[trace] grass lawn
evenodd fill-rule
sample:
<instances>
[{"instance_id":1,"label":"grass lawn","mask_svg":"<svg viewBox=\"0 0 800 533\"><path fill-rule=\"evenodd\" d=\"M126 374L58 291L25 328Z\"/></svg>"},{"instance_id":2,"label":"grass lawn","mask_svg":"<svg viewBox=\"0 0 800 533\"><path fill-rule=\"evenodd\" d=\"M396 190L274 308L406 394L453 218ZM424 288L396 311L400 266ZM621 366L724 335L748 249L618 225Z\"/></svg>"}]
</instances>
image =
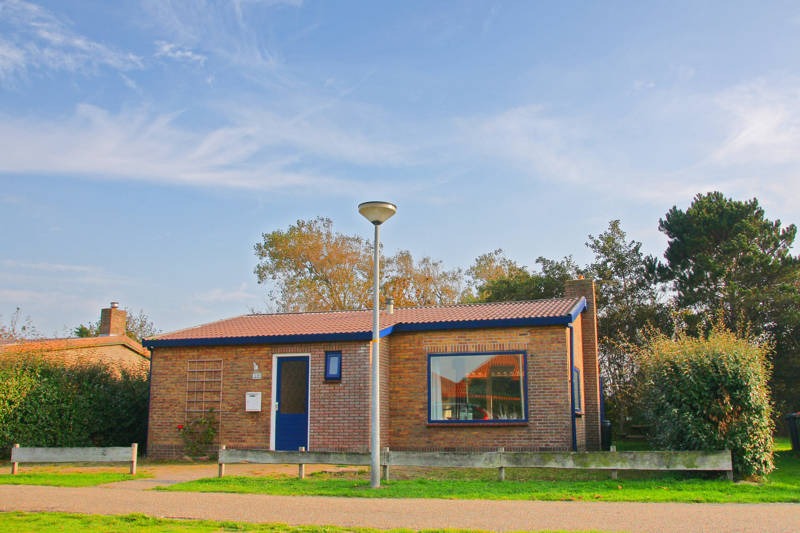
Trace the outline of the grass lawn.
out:
<instances>
[{"instance_id":1,"label":"grass lawn","mask_svg":"<svg viewBox=\"0 0 800 533\"><path fill-rule=\"evenodd\" d=\"M775 455L776 469L763 483L732 483L717 475L678 473L620 472L620 480L611 480L607 472L551 469L507 469L505 482L496 481L496 470L423 469L406 479L401 479L403 470L392 470L392 477L398 472L397 478L383 483L381 490L370 490L367 472L321 472L312 474L303 480L286 476L209 478L157 488L157 490L210 492L255 493L283 495L316 495L349 497L550 500L667 502L751 503L768 502L800 502L800 458L787 449L787 443L780 441Z\"/></svg>"},{"instance_id":2,"label":"grass lawn","mask_svg":"<svg viewBox=\"0 0 800 533\"><path fill-rule=\"evenodd\" d=\"M774 451L791 451L791 442L789 437L778 437L774 439Z\"/></svg>"},{"instance_id":3,"label":"grass lawn","mask_svg":"<svg viewBox=\"0 0 800 533\"><path fill-rule=\"evenodd\" d=\"M288 526L284 524L256 524L237 522L224 522L193 520L179 520L154 518L139 514L116 516L87 515L60 513L37 513L9 512L0 514L0 531L7 533L20 533L32 531L43 532L68 532L87 533L112 531L116 533L143 532L167 533L176 532L221 532L234 531L238 532L337 533L353 532L360 533L406 532L412 530L380 530L365 528L345 528L330 526ZM427 531L455 532L464 530L422 530Z\"/></svg>"},{"instance_id":4,"label":"grass lawn","mask_svg":"<svg viewBox=\"0 0 800 533\"><path fill-rule=\"evenodd\" d=\"M44 485L64 487L86 487L127 480L149 478L153 475L148 473L139 473L135 476L126 473L104 472L60 472L37 471L28 473L20 473L16 475L6 474L0 474L0 484L25 485Z\"/></svg>"}]
</instances>

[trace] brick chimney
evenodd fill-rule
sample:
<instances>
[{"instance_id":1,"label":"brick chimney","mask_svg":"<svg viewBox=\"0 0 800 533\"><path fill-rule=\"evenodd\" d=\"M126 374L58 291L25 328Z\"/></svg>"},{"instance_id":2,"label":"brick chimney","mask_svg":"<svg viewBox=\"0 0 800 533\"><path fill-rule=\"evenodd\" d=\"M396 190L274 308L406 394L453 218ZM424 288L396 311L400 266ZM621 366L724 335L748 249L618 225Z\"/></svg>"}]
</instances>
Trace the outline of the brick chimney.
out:
<instances>
[{"instance_id":1,"label":"brick chimney","mask_svg":"<svg viewBox=\"0 0 800 533\"><path fill-rule=\"evenodd\" d=\"M586 431L586 442L588 450L600 450L601 440L600 401L598 354L598 341L595 282L589 279L584 279L581 275L581 279L565 281L565 295L570 298L585 297L587 306L581 317L583 365L583 383Z\"/></svg>"},{"instance_id":2,"label":"brick chimney","mask_svg":"<svg viewBox=\"0 0 800 533\"><path fill-rule=\"evenodd\" d=\"M118 302L111 301L109 308L105 308L101 310L101 317L99 331L99 336L111 336L124 335L126 330L126 311L122 310L118 308Z\"/></svg>"}]
</instances>

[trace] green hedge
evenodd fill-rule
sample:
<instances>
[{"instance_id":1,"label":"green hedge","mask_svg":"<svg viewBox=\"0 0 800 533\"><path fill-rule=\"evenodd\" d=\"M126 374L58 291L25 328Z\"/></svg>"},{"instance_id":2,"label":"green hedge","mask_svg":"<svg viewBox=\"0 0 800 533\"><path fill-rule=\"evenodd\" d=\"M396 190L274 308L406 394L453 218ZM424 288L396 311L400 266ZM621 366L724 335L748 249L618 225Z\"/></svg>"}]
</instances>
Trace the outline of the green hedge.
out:
<instances>
[{"instance_id":1,"label":"green hedge","mask_svg":"<svg viewBox=\"0 0 800 533\"><path fill-rule=\"evenodd\" d=\"M640 405L651 428L650 438L656 449L707 450L730 449L733 454L734 471L741 476L764 476L773 470L773 425L768 381L770 370L767 360L768 348L750 339L743 339L718 326L705 339L679 335L675 340L656 333L651 337L639 359L641 367Z\"/></svg>"},{"instance_id":2,"label":"green hedge","mask_svg":"<svg viewBox=\"0 0 800 533\"><path fill-rule=\"evenodd\" d=\"M135 373L98 363L67 366L36 358L27 358L0 363L0 454L7 458L14 443L26 446L68 447L73 446L126 446L138 441L141 450L145 447L149 385L146 374Z\"/></svg>"}]
</instances>

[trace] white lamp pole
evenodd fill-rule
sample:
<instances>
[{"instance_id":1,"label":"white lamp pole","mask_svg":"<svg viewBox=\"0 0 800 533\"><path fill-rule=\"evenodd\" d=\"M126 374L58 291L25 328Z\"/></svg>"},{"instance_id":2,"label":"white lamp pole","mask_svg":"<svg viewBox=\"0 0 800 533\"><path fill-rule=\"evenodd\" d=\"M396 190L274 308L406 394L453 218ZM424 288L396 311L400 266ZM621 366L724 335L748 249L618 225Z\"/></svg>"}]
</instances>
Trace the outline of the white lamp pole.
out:
<instances>
[{"instance_id":1,"label":"white lamp pole","mask_svg":"<svg viewBox=\"0 0 800 533\"><path fill-rule=\"evenodd\" d=\"M370 476L371 488L380 488L380 377L379 354L379 260L379 226L396 213L396 206L390 202L372 201L359 204L358 211L374 225L374 284L373 307L373 333L371 347L371 400L370 451L371 455Z\"/></svg>"}]
</instances>

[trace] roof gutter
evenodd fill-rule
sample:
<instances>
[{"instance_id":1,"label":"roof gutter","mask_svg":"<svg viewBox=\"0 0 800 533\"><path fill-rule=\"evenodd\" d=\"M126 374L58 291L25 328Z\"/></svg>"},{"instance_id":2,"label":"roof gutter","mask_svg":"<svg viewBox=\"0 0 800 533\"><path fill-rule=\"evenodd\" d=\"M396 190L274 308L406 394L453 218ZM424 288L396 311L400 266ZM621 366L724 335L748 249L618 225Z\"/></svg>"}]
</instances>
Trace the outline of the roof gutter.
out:
<instances>
[{"instance_id":1,"label":"roof gutter","mask_svg":"<svg viewBox=\"0 0 800 533\"><path fill-rule=\"evenodd\" d=\"M152 389L152 370L154 362L154 353L151 353L150 363L148 366L148 389L147 412L147 416L145 426L145 447L143 455L147 458L149 445L149 435L151 411Z\"/></svg>"}]
</instances>

